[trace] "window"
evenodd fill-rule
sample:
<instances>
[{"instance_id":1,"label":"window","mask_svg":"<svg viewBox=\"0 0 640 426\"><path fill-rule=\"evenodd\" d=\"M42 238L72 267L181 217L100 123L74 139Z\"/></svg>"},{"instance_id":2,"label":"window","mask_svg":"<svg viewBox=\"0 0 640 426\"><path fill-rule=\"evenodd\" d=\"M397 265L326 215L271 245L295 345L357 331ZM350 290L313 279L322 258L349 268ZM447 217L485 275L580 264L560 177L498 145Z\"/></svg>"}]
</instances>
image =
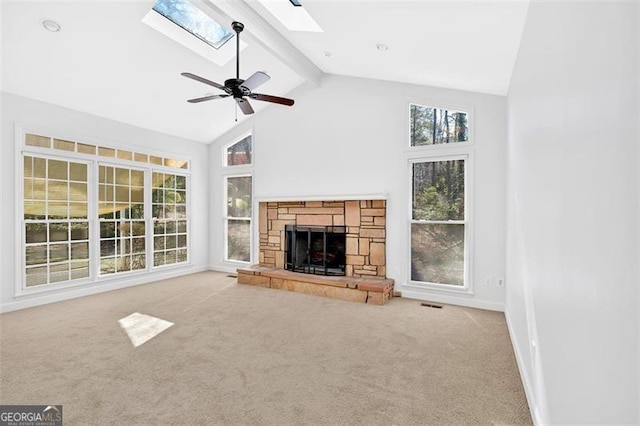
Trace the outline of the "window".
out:
<instances>
[{"instance_id":1,"label":"window","mask_svg":"<svg viewBox=\"0 0 640 426\"><path fill-rule=\"evenodd\" d=\"M161 266L188 262L188 230L187 203L189 162L173 158L31 134L26 134L20 155L23 165L21 198L17 203L21 208L19 229L22 235L21 285L18 291L58 283L95 281L101 278L136 271L148 271Z\"/></svg>"},{"instance_id":2,"label":"window","mask_svg":"<svg viewBox=\"0 0 640 426\"><path fill-rule=\"evenodd\" d=\"M175 24L187 31L214 48L218 49L227 41L233 37L233 33L221 25L187 0L158 0L152 9Z\"/></svg>"},{"instance_id":3,"label":"window","mask_svg":"<svg viewBox=\"0 0 640 426\"><path fill-rule=\"evenodd\" d=\"M252 136L248 135L237 142L229 146L226 150L225 165L227 166L246 165L250 165L252 162L251 156L252 152Z\"/></svg>"},{"instance_id":4,"label":"window","mask_svg":"<svg viewBox=\"0 0 640 426\"><path fill-rule=\"evenodd\" d=\"M89 277L89 229L87 191L87 163L61 160L42 156L24 155L23 160L23 201L24 259L25 286L28 287Z\"/></svg>"},{"instance_id":5,"label":"window","mask_svg":"<svg viewBox=\"0 0 640 426\"><path fill-rule=\"evenodd\" d=\"M154 266L168 265L187 261L187 237L188 221L186 208L187 200L187 193L186 189L187 181L185 176L175 174L154 172L152 182L153 222L153 250Z\"/></svg>"},{"instance_id":6,"label":"window","mask_svg":"<svg viewBox=\"0 0 640 426\"><path fill-rule=\"evenodd\" d=\"M223 159L224 191L225 198L224 203L224 261L230 261L251 262L252 236L252 167L253 160L252 156L253 142L252 134L247 134L222 148Z\"/></svg>"},{"instance_id":7,"label":"window","mask_svg":"<svg viewBox=\"0 0 640 426\"><path fill-rule=\"evenodd\" d=\"M421 146L469 142L468 113L464 112L437 108L433 107L411 104L410 107L410 140L411 146Z\"/></svg>"},{"instance_id":8,"label":"window","mask_svg":"<svg viewBox=\"0 0 640 426\"><path fill-rule=\"evenodd\" d=\"M411 247L411 281L465 287L466 253L465 249L466 239L466 204L465 200L466 156L412 162L412 172Z\"/></svg>"},{"instance_id":9,"label":"window","mask_svg":"<svg viewBox=\"0 0 640 426\"><path fill-rule=\"evenodd\" d=\"M99 183L98 188L100 239L100 275L132 271L146 268L146 233L144 195L144 171L106 165L99 165Z\"/></svg>"},{"instance_id":10,"label":"window","mask_svg":"<svg viewBox=\"0 0 640 426\"><path fill-rule=\"evenodd\" d=\"M226 180L227 205L226 224L226 260L232 260L246 262L250 262L251 248L251 227L252 205L252 177L250 176L229 176Z\"/></svg>"}]
</instances>

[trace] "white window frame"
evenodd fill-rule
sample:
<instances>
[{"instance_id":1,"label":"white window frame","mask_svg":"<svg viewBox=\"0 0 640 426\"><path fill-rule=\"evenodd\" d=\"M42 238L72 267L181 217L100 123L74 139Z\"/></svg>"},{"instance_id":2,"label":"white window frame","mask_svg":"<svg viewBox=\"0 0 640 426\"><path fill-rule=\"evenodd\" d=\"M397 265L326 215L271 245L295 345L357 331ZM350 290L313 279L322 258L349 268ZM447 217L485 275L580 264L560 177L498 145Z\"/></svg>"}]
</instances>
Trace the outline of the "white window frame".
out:
<instances>
[{"instance_id":1,"label":"white window frame","mask_svg":"<svg viewBox=\"0 0 640 426\"><path fill-rule=\"evenodd\" d=\"M407 215L406 236L406 257L408 263L405 272L405 286L409 288L432 290L437 290L441 292L473 294L473 269L474 257L473 253L474 241L473 223L474 219L474 163L475 147L474 136L475 116L473 107L452 103L430 100L407 99L406 107L407 121L405 142L406 186L406 207ZM413 221L413 164L425 162L448 161L453 160L465 160L465 178L464 182L465 192L464 249L464 286L416 281L411 279L411 258L412 248L411 227L412 223L425 223L424 221ZM468 140L464 142L418 146L411 146L411 105L430 107L467 113L467 122L469 134ZM441 223L456 223L459 221L443 221ZM439 221L427 221L426 223L436 223Z\"/></svg>"},{"instance_id":2,"label":"white window frame","mask_svg":"<svg viewBox=\"0 0 640 426\"><path fill-rule=\"evenodd\" d=\"M222 166L223 170L229 170L230 173L237 173L234 171L240 169L246 168L252 171L254 162L254 138L253 131L247 131L240 136L233 139L233 141L222 146L221 155L222 153ZM235 165L227 165L227 150L232 146L238 143L251 135L251 163L247 164ZM230 170L234 170L233 172Z\"/></svg>"},{"instance_id":3,"label":"white window frame","mask_svg":"<svg viewBox=\"0 0 640 426\"><path fill-rule=\"evenodd\" d=\"M223 194L221 216L222 214L222 231L223 239L222 262L229 265L236 266L246 266L255 263L255 256L254 252L255 244L255 228L256 206L254 194L254 185L255 181L254 177L255 151L255 134L252 128L234 139L230 142L221 146L222 181L223 189L221 192ZM250 237L249 246L250 260L246 262L233 259L229 259L228 246L228 220L243 220L246 218L234 218L228 216L227 202L228 200L228 178L232 177L251 177L252 181L252 205L250 221ZM227 149L237 143L249 136L251 136L251 163L240 165L227 165Z\"/></svg>"},{"instance_id":4,"label":"white window frame","mask_svg":"<svg viewBox=\"0 0 640 426\"><path fill-rule=\"evenodd\" d=\"M14 268L16 279L14 289L15 297L52 292L122 279L160 270L186 268L191 267L192 234L190 213L191 209L191 158L185 158L189 165L188 169L180 169L161 165L101 156L26 145L26 134L46 135L51 138L105 146L116 149L132 150L130 144L115 144L110 141L104 141L65 134L34 126L24 127L19 124L14 124L15 142L14 172L15 176L15 253L21 253L15 257ZM89 230L89 263L90 273L88 278L39 285L30 287L26 287L25 266L26 268L25 250L26 238L24 228L23 158L25 155L86 163L88 167L87 171ZM137 270L104 275L100 275L100 236L98 212L98 176L100 164L133 169L145 170L145 205L149 206L145 213L146 228L151 230L151 234L146 234L146 268ZM187 261L168 265L153 267L151 190L151 175L153 171L171 173L186 177L187 193L186 215L187 219ZM176 157L175 153L165 152L139 147L138 152L160 157Z\"/></svg>"},{"instance_id":5,"label":"white window frame","mask_svg":"<svg viewBox=\"0 0 640 426\"><path fill-rule=\"evenodd\" d=\"M447 103L439 101L423 100L409 99L406 105L407 122L406 133L406 143L407 151L415 152L421 150L446 150L460 148L468 148L474 145L475 132L474 129L474 107L457 104ZM456 142L445 144L438 144L415 146L411 146L411 107L413 105L430 108L435 108L458 112L465 112L467 116L468 139L464 142Z\"/></svg>"},{"instance_id":6,"label":"white window frame","mask_svg":"<svg viewBox=\"0 0 640 426\"><path fill-rule=\"evenodd\" d=\"M96 186L94 187L96 203L95 208L97 239L96 253L97 263L96 275L101 279L118 276L123 276L149 270L149 238L147 234L150 223L150 208L146 208L150 204L147 204L147 193L149 189L149 169L138 167L131 165L124 165L120 163L115 163L111 161L100 161L99 159L95 162L96 176ZM100 166L119 168L124 168L132 170L141 171L144 173L144 191L145 193L143 202L145 206L145 213L143 219L145 226L145 268L126 271L117 271L113 273L105 274L101 274L101 264L100 245L101 241L100 232L101 223L104 221L99 218L99 194L95 187L99 187L99 170ZM153 234L150 235L153 239ZM151 253L153 254L153 249Z\"/></svg>"},{"instance_id":7,"label":"white window frame","mask_svg":"<svg viewBox=\"0 0 640 426\"><path fill-rule=\"evenodd\" d=\"M472 225L471 223L472 211L470 195L473 192L470 190L472 170L473 168L471 158L469 154L453 154L451 155L438 155L414 158L410 159L408 163L408 185L409 189L408 202L408 223L407 234L408 246L407 259L409 259L407 282L409 286L469 293L472 292L471 274L472 256ZM464 225L464 286L450 284L436 283L417 281L412 280L411 275L411 266L410 262L412 250L411 226L415 223L430 224L460 224ZM430 221L414 220L412 212L413 208L413 165L419 163L425 163L443 161L453 161L462 159L465 163L465 177L464 181L465 205L465 216L464 220L438 221Z\"/></svg>"},{"instance_id":8,"label":"white window frame","mask_svg":"<svg viewBox=\"0 0 640 426\"><path fill-rule=\"evenodd\" d=\"M92 166L91 162L84 159L74 158L58 155L54 152L47 152L26 149L17 154L18 158L16 172L17 179L16 196L16 209L18 213L16 217L16 227L18 248L17 253L21 256L16 256L17 262L16 276L20 278L16 282L16 295L33 292L35 289L73 286L83 284L89 282L93 279L92 256L94 250L92 242L92 215L95 211L95 206L92 205L91 194L91 190ZM88 240L89 246L89 276L83 278L37 285L32 287L27 287L26 274L26 233L25 229L28 222L24 219L24 179L23 160L25 156L79 163L87 165L87 220L89 228L89 236ZM43 222L49 223L51 219L45 219ZM52 242L47 242L47 249ZM70 219L66 220L70 222L74 221ZM48 181L48 177L44 180Z\"/></svg>"},{"instance_id":9,"label":"white window frame","mask_svg":"<svg viewBox=\"0 0 640 426\"><path fill-rule=\"evenodd\" d=\"M223 206L224 210L223 214L224 222L224 261L231 263L245 265L251 264L253 260L253 248L254 244L253 239L253 217L254 213L253 198L253 173L244 173L242 174L229 174L224 176L224 197L225 201ZM250 177L252 181L251 184L252 192L251 196L252 200L251 207L252 217L234 217L228 216L228 182L229 178L238 178L240 177ZM248 262L238 260L229 258L228 235L228 226L229 220L237 220L248 221L250 226L249 237L249 250L250 258Z\"/></svg>"},{"instance_id":10,"label":"white window frame","mask_svg":"<svg viewBox=\"0 0 640 426\"><path fill-rule=\"evenodd\" d=\"M151 232L147 242L147 268L154 270L179 267L186 265L191 265L191 257L192 259L191 248L192 235L191 228L191 175L180 170L163 167L151 167L145 175L145 190L148 189L148 193L145 197L145 203L147 199L150 207L145 215L148 215L146 222ZM187 202L185 206L186 213L185 213L187 225L186 233L187 239L187 260L182 262L178 262L170 264L166 264L155 266L155 261L154 256L155 252L153 240L155 236L154 229L156 218L152 216L153 212L152 191L153 193L152 176L153 172L169 173L177 176L181 176L185 177L186 192Z\"/></svg>"}]
</instances>

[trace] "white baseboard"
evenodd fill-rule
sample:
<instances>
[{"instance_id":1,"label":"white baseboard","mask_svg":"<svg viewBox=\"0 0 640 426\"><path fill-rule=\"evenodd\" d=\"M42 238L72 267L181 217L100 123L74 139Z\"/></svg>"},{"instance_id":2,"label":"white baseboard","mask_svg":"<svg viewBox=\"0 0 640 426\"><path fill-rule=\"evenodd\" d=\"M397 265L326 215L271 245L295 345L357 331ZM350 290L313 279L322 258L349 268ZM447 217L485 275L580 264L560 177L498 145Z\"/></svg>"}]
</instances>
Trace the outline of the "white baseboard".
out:
<instances>
[{"instance_id":1,"label":"white baseboard","mask_svg":"<svg viewBox=\"0 0 640 426\"><path fill-rule=\"evenodd\" d=\"M210 269L205 266L192 266L194 267L174 269L169 271L149 273L131 278L122 277L122 279L99 283L92 283L85 286L62 289L58 291L53 291L49 293L42 293L26 296L22 296L18 299L10 302L0 304L0 313L9 312L76 298L120 289L145 284L152 282L181 276L206 271Z\"/></svg>"},{"instance_id":2,"label":"white baseboard","mask_svg":"<svg viewBox=\"0 0 640 426\"><path fill-rule=\"evenodd\" d=\"M513 347L518 368L522 382L532 418L534 424L540 426L544 424L541 418L539 411L535 402L532 379L526 373L524 366L524 362L521 351L513 332L509 312L505 311L506 322L511 342Z\"/></svg>"},{"instance_id":3,"label":"white baseboard","mask_svg":"<svg viewBox=\"0 0 640 426\"><path fill-rule=\"evenodd\" d=\"M466 299L462 297L457 297L454 295L444 295L419 291L408 289L406 287L401 290L402 297L407 298L448 304L495 311L504 312L504 304L473 299Z\"/></svg>"},{"instance_id":4,"label":"white baseboard","mask_svg":"<svg viewBox=\"0 0 640 426\"><path fill-rule=\"evenodd\" d=\"M209 264L208 269L209 271L220 272L231 274L237 274L237 269L243 267L241 266L234 267L230 266L210 265Z\"/></svg>"}]
</instances>

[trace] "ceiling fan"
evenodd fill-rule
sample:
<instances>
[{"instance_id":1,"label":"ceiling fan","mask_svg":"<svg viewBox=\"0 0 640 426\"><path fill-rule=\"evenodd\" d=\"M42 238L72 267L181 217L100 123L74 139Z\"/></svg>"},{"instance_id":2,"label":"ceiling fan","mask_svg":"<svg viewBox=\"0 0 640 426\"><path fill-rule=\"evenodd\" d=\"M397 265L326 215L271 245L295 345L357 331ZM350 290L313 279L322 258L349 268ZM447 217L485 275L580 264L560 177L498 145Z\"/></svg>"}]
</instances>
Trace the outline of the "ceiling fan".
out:
<instances>
[{"instance_id":1,"label":"ceiling fan","mask_svg":"<svg viewBox=\"0 0 640 426\"><path fill-rule=\"evenodd\" d=\"M236 33L237 44L236 49L236 78L229 79L222 85L191 73L185 72L181 75L208 85L212 86L225 92L225 94L211 95L187 100L191 103L197 103L222 98L233 97L241 111L246 115L255 113L247 98L289 106L294 105L294 100L286 98L251 92L256 88L269 80L270 76L264 72L258 71L245 80L240 79L239 66L239 50L240 42L239 37L244 28L242 23L234 21L231 26Z\"/></svg>"}]
</instances>

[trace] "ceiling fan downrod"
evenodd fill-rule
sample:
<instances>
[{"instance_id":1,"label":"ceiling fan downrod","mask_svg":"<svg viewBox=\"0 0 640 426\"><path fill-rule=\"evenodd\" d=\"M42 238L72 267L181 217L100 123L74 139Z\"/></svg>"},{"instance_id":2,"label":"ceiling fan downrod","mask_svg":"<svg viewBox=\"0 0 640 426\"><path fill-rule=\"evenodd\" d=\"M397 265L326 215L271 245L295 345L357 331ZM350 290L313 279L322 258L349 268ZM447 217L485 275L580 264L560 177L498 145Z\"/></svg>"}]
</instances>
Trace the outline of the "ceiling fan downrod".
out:
<instances>
[{"instance_id":1,"label":"ceiling fan downrod","mask_svg":"<svg viewBox=\"0 0 640 426\"><path fill-rule=\"evenodd\" d=\"M232 23L232 28L236 33L236 39L237 37L236 44L236 79L240 80L239 64L239 60L240 38L240 34L243 30L244 29L244 25L239 22L235 21L233 22Z\"/></svg>"}]
</instances>

